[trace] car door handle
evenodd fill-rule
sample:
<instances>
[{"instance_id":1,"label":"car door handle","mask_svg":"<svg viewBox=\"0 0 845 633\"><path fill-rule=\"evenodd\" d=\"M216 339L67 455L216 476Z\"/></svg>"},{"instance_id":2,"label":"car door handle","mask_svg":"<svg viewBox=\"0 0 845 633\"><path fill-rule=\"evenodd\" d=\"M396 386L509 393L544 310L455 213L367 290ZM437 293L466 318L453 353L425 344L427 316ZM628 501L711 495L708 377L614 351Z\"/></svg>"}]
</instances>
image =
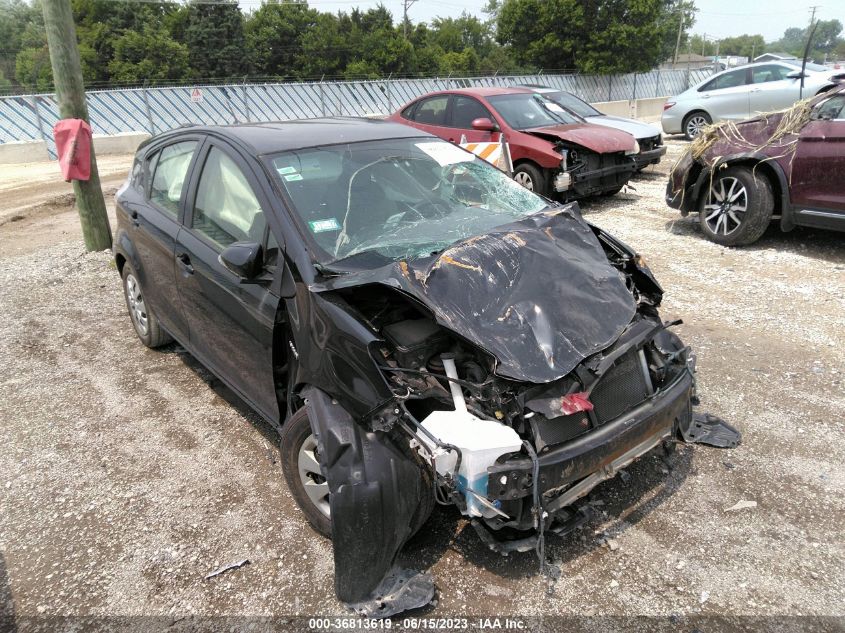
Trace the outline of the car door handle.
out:
<instances>
[{"instance_id":1,"label":"car door handle","mask_svg":"<svg viewBox=\"0 0 845 633\"><path fill-rule=\"evenodd\" d=\"M176 256L177 262L183 270L184 274L190 275L194 273L194 269L191 263L190 257L185 253L181 253Z\"/></svg>"},{"instance_id":2,"label":"car door handle","mask_svg":"<svg viewBox=\"0 0 845 633\"><path fill-rule=\"evenodd\" d=\"M754 88L749 91L751 92L757 92L761 91L761 88Z\"/></svg>"},{"instance_id":3,"label":"car door handle","mask_svg":"<svg viewBox=\"0 0 845 633\"><path fill-rule=\"evenodd\" d=\"M130 214L130 218L131 222L134 227L140 227L140 222L137 211L132 211Z\"/></svg>"}]
</instances>

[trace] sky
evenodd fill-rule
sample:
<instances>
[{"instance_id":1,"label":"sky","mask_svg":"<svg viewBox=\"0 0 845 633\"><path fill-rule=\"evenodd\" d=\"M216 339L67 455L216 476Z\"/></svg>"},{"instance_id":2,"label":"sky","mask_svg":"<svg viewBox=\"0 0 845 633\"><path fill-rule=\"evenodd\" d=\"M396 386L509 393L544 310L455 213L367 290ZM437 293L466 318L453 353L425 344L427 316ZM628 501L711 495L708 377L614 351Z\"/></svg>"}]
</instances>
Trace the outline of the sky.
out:
<instances>
[{"instance_id":1,"label":"sky","mask_svg":"<svg viewBox=\"0 0 845 633\"><path fill-rule=\"evenodd\" d=\"M845 0L695 0L698 11L693 33L719 38L744 34L762 34L766 41L778 40L787 28L794 26L804 27L809 23L811 5L820 5L815 16L821 19L845 19ZM457 17L464 11L484 19L482 9L486 4L486 0L417 0L409 10L409 15L413 23L423 21L430 22L433 17ZM378 0L309 0L309 5L320 10L334 13L341 10L348 11L356 6L364 10L377 6ZM396 22L401 21L403 0L383 0L383 4L392 12ZM260 0L240 0L245 8L260 4Z\"/></svg>"}]
</instances>

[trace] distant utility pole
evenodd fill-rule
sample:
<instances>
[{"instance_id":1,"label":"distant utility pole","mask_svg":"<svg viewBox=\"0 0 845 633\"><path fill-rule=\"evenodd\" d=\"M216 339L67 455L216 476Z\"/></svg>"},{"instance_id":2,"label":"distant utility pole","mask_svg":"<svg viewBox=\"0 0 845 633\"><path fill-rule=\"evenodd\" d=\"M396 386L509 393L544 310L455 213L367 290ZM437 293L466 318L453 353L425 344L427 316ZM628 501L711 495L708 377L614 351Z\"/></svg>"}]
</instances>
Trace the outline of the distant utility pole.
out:
<instances>
[{"instance_id":1,"label":"distant utility pole","mask_svg":"<svg viewBox=\"0 0 845 633\"><path fill-rule=\"evenodd\" d=\"M814 5L810 7L811 12L810 23L811 24L813 23L817 9L822 8L821 5Z\"/></svg>"},{"instance_id":2,"label":"distant utility pole","mask_svg":"<svg viewBox=\"0 0 845 633\"><path fill-rule=\"evenodd\" d=\"M408 12L409 8L418 0L403 0L403 35L406 40L407 38Z\"/></svg>"},{"instance_id":3,"label":"distant utility pole","mask_svg":"<svg viewBox=\"0 0 845 633\"><path fill-rule=\"evenodd\" d=\"M677 37L675 50L673 60L673 66L677 63L679 51L680 42L683 28L684 16L685 18L684 9L684 5L682 1L679 5L679 25Z\"/></svg>"},{"instance_id":4,"label":"distant utility pole","mask_svg":"<svg viewBox=\"0 0 845 633\"><path fill-rule=\"evenodd\" d=\"M89 122L75 27L69 0L41 0L57 99L61 119L76 118ZM90 155L91 162L90 179L86 181L73 180L73 184L85 245L88 251L99 251L111 248L112 240L108 217L100 183L93 146Z\"/></svg>"}]
</instances>

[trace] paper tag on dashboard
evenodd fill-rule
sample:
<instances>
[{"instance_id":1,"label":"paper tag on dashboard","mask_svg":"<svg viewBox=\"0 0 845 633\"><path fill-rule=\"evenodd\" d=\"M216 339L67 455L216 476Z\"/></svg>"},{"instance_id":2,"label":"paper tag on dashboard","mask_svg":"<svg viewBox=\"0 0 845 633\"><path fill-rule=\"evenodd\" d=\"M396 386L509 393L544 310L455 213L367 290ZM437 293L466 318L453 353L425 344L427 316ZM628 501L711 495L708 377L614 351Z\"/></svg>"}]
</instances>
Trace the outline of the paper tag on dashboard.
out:
<instances>
[{"instance_id":1,"label":"paper tag on dashboard","mask_svg":"<svg viewBox=\"0 0 845 633\"><path fill-rule=\"evenodd\" d=\"M443 166L464 162L470 162L474 160L474 155L450 143L444 142L422 142L416 144L417 147Z\"/></svg>"}]
</instances>

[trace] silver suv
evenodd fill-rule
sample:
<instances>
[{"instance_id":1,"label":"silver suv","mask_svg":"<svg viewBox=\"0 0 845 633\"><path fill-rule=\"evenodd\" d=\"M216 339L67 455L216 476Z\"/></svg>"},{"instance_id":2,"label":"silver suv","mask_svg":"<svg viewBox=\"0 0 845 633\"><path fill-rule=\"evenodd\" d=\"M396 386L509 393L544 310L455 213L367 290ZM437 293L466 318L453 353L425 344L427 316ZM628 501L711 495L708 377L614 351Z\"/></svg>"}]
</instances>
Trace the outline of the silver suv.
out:
<instances>
[{"instance_id":1,"label":"silver suv","mask_svg":"<svg viewBox=\"0 0 845 633\"><path fill-rule=\"evenodd\" d=\"M667 101L665 105L661 121L664 132L668 134L683 133L690 141L707 125L715 121L726 120L744 120L760 112L773 111L787 108L800 99L814 96L831 88L838 81L845 79L845 72L810 63L806 63L803 92L801 88L801 60L782 60L751 64L719 73Z\"/></svg>"}]
</instances>

